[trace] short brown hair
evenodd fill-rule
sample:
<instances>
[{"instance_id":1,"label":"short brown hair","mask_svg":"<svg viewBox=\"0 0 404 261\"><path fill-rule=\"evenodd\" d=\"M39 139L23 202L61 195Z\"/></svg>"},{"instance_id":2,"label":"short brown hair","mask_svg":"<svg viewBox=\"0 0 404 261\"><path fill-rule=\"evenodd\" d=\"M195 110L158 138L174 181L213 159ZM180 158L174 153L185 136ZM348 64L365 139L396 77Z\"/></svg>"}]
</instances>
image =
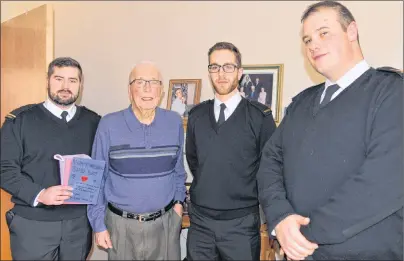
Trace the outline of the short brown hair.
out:
<instances>
[{"instance_id":1,"label":"short brown hair","mask_svg":"<svg viewBox=\"0 0 404 261\"><path fill-rule=\"evenodd\" d=\"M312 13L318 12L320 9L324 8L328 8L332 9L336 11L339 17L339 21L344 31L346 31L349 24L355 20L352 14L348 9L348 8L343 5L340 3L335 1L331 1L327 0L328 1L323 1L310 5L305 11L302 16L301 20L302 24Z\"/></svg>"},{"instance_id":2,"label":"short brown hair","mask_svg":"<svg viewBox=\"0 0 404 261\"><path fill-rule=\"evenodd\" d=\"M77 68L79 72L79 79L81 82L83 74L83 73L81 65L75 59L68 57L61 57L54 59L48 66L48 80L54 72L55 67L61 68L66 67L70 67Z\"/></svg>"},{"instance_id":3,"label":"short brown hair","mask_svg":"<svg viewBox=\"0 0 404 261\"><path fill-rule=\"evenodd\" d=\"M238 49L234 44L227 42L219 42L217 43L209 49L208 56L210 59L210 56L214 51L219 50L228 50L234 53L236 60L237 66L240 67L242 66L241 59L241 54Z\"/></svg>"}]
</instances>

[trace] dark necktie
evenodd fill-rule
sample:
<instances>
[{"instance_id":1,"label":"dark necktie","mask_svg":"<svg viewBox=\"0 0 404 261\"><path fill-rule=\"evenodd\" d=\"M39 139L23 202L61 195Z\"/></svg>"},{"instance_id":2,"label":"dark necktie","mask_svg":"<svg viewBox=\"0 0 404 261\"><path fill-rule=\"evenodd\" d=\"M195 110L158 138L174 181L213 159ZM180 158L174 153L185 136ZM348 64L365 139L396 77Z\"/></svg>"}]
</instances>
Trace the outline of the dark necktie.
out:
<instances>
[{"instance_id":1,"label":"dark necktie","mask_svg":"<svg viewBox=\"0 0 404 261\"><path fill-rule=\"evenodd\" d=\"M340 88L337 84L335 84L327 87L325 95L321 103L320 102L320 107L323 107L328 104L331 100L332 95Z\"/></svg>"},{"instance_id":2,"label":"dark necktie","mask_svg":"<svg viewBox=\"0 0 404 261\"><path fill-rule=\"evenodd\" d=\"M224 111L226 108L226 106L223 102L221 105L220 103L220 108L221 106L219 117L217 122L219 126L223 123L225 122L225 118Z\"/></svg>"},{"instance_id":3,"label":"dark necktie","mask_svg":"<svg viewBox=\"0 0 404 261\"><path fill-rule=\"evenodd\" d=\"M67 122L67 118L68 112L67 111L63 111L61 114L62 119L66 124Z\"/></svg>"}]
</instances>

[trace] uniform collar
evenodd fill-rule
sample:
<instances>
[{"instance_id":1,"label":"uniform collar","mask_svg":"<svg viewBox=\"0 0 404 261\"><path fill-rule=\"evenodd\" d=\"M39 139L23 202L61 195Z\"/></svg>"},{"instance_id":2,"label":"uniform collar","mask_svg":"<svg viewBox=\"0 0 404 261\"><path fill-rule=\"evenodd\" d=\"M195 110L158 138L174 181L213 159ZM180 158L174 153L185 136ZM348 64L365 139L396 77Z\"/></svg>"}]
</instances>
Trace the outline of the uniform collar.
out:
<instances>
[{"instance_id":1,"label":"uniform collar","mask_svg":"<svg viewBox=\"0 0 404 261\"><path fill-rule=\"evenodd\" d=\"M236 92L232 97L225 102L223 103L226 105L226 109L228 109L230 115L232 114L242 99L242 98L239 92ZM220 105L224 102L222 102L216 97L215 96L214 103L215 110L219 110L220 112Z\"/></svg>"},{"instance_id":2,"label":"uniform collar","mask_svg":"<svg viewBox=\"0 0 404 261\"><path fill-rule=\"evenodd\" d=\"M48 98L44 103L44 107L52 113L52 114L61 119L62 118L61 115L62 112L65 111L68 113L67 118L73 118L74 114L75 115L77 108L78 107L74 104L71 105L71 106L64 110L60 108L57 106Z\"/></svg>"},{"instance_id":3,"label":"uniform collar","mask_svg":"<svg viewBox=\"0 0 404 261\"><path fill-rule=\"evenodd\" d=\"M336 82L341 89L345 89L346 88L350 85L364 73L370 68L369 64L364 60L362 60L362 61L358 63L351 69L346 73L339 79ZM326 79L325 86L326 88L331 85L335 84L335 83L328 79Z\"/></svg>"}]
</instances>

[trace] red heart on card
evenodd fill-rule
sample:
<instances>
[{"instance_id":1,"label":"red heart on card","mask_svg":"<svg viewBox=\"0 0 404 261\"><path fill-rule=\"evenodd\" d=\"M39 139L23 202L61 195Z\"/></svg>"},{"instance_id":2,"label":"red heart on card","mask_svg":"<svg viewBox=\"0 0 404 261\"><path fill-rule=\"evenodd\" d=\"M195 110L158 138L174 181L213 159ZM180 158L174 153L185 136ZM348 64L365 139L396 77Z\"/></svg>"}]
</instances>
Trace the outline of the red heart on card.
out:
<instances>
[{"instance_id":1,"label":"red heart on card","mask_svg":"<svg viewBox=\"0 0 404 261\"><path fill-rule=\"evenodd\" d=\"M81 176L81 178L82 182L86 182L88 179L88 177L86 176Z\"/></svg>"}]
</instances>

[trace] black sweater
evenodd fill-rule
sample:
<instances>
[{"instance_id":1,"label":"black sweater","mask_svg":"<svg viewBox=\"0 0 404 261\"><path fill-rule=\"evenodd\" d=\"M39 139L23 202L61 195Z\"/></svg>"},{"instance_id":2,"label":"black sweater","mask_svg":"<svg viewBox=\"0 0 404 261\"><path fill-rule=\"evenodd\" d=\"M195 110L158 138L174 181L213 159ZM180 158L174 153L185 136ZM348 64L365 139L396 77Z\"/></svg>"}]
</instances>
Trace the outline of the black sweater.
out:
<instances>
[{"instance_id":1,"label":"black sweater","mask_svg":"<svg viewBox=\"0 0 404 261\"><path fill-rule=\"evenodd\" d=\"M324 88L324 84L307 89L297 96L289 107L287 114L264 149L259 172L257 174L261 204L265 212L270 232L287 215L295 213L310 217L310 225L301 227L301 231L306 238L320 246L313 254L314 260L333 259L376 259L383 260L403 258L402 246L403 196L403 80L397 73L381 71L371 68L362 75L342 92L331 102L316 112Z\"/></svg>"},{"instance_id":2,"label":"black sweater","mask_svg":"<svg viewBox=\"0 0 404 261\"><path fill-rule=\"evenodd\" d=\"M61 184L58 161L52 157L56 154L66 155L77 154L84 154L91 155L91 148L100 116L84 107L78 106L75 116L66 124L63 120L58 118L45 108L42 103L22 107L14 111L6 120L2 127L1 144L2 151L1 156L1 187L12 195L12 200L15 204L13 211L17 214L28 219L48 221L64 220L79 217L86 214L86 205L73 205L47 206L40 204L33 208L34 199L42 189Z\"/></svg>"},{"instance_id":3,"label":"black sweater","mask_svg":"<svg viewBox=\"0 0 404 261\"><path fill-rule=\"evenodd\" d=\"M258 209L258 199L256 177L262 147L272 134L275 128L275 124L270 109L256 102L251 102L243 98L234 112L219 128L214 117L214 100L206 101L191 110L188 121L186 143L186 154L188 163L193 176L193 181L190 189L191 201L193 205L221 212L225 211L252 208ZM225 219L226 214L218 213L214 218ZM238 214L243 215L241 210Z\"/></svg>"}]
</instances>

